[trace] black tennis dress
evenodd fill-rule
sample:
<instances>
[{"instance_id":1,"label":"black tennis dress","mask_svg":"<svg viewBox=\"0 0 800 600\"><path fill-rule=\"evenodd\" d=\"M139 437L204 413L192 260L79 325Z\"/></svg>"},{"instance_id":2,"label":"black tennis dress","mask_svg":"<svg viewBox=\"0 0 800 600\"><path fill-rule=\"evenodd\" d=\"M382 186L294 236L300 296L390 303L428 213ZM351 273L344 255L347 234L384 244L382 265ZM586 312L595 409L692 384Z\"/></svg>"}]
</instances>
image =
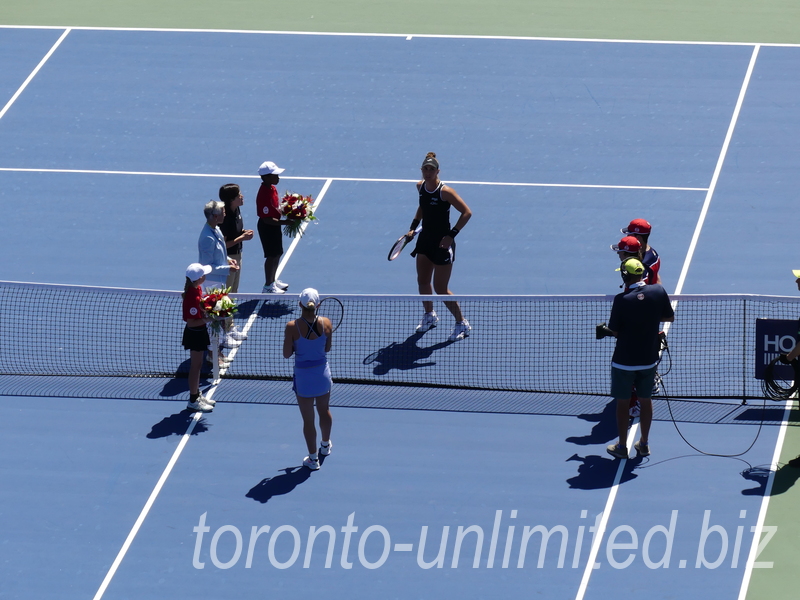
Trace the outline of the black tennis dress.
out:
<instances>
[{"instance_id":1,"label":"black tennis dress","mask_svg":"<svg viewBox=\"0 0 800 600\"><path fill-rule=\"evenodd\" d=\"M447 265L455 261L455 240L451 246L452 256L450 251L439 247L442 238L449 234L451 228L450 223L450 203L443 199L441 193L444 183L440 181L439 185L432 191L426 190L424 182L418 185L419 197L419 203L422 214L422 229L418 235L416 247L410 255L424 254L436 265Z\"/></svg>"}]
</instances>

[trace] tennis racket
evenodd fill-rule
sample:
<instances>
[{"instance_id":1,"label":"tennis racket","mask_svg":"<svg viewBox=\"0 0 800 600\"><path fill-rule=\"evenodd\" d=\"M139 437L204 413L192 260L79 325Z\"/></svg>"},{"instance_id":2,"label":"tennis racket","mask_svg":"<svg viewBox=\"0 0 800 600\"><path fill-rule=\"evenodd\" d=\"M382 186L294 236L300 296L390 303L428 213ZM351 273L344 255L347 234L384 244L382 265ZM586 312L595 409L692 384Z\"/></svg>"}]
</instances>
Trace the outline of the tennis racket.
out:
<instances>
[{"instance_id":1,"label":"tennis racket","mask_svg":"<svg viewBox=\"0 0 800 600\"><path fill-rule=\"evenodd\" d=\"M396 241L392 247L388 256L388 260L391 261L395 260L402 252L406 245L411 242L416 235L421 231L423 225L419 225L414 231L413 235L403 235Z\"/></svg>"},{"instance_id":2,"label":"tennis racket","mask_svg":"<svg viewBox=\"0 0 800 600\"><path fill-rule=\"evenodd\" d=\"M316 310L316 314L327 318L331 321L332 327L332 331L336 331L343 321L344 313L344 307L341 301L334 297L325 297L320 303Z\"/></svg>"}]
</instances>

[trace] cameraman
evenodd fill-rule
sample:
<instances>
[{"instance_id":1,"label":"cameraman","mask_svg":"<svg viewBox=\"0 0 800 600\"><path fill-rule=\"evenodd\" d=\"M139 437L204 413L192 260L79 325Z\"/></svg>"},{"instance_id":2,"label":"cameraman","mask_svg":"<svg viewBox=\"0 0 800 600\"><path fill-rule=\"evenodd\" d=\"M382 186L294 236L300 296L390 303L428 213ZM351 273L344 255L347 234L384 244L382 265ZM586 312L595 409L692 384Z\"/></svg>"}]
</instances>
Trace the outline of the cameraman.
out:
<instances>
[{"instance_id":1,"label":"cameraman","mask_svg":"<svg viewBox=\"0 0 800 600\"><path fill-rule=\"evenodd\" d=\"M674 313L668 295L660 284L647 284L643 281L646 271L641 261L635 258L627 258L620 264L620 271L626 290L615 296L607 329L600 325L604 333L616 337L616 344L612 359L611 380L611 394L617 403L616 415L620 442L607 446L608 453L617 458L628 458L627 436L629 420L629 403L632 386L637 393L641 406L641 438L634 446L640 456L649 456L649 432L652 420L652 395L660 348L659 331L661 322L674 322Z\"/></svg>"}]
</instances>

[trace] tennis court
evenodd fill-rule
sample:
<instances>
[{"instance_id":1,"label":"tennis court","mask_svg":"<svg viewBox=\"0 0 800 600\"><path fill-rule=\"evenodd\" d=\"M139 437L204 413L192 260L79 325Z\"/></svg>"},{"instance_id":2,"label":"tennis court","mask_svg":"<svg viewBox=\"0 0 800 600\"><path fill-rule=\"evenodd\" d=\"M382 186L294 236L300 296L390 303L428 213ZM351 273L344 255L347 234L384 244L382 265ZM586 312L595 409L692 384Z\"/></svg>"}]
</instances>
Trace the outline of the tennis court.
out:
<instances>
[{"instance_id":1,"label":"tennis court","mask_svg":"<svg viewBox=\"0 0 800 600\"><path fill-rule=\"evenodd\" d=\"M652 221L666 290L676 294L792 294L789 206L796 188L798 46L782 44L670 42L420 35L340 34L32 26L0 28L0 196L10 206L11 255L2 280L179 291L185 266L195 260L202 206L227 181L237 181L245 193L244 226L253 228L258 164L271 159L287 169L278 187L317 197L319 222L285 255L280 275L295 294L308 285L335 296L415 293L414 264L406 254L389 264L385 253L413 216L419 164L427 151L437 151L444 180L458 190L475 214L459 241L451 287L475 313L473 336L447 345L448 326L414 337L415 317L378 302L357 313L357 296L345 301L340 376L333 398L335 450L318 473L299 467L303 453L300 422L277 342L292 303L262 303L260 248L245 245L242 288L260 331L230 367L232 376L214 388L217 409L200 417L185 410L186 380L179 377L74 377L80 364L99 369L111 350L97 351L47 310L62 312L65 323L89 320L120 351L178 370L180 322L160 324L175 294L160 308L102 311L81 298L59 308L58 296L5 312L2 325L4 366L43 359L51 345L70 358L65 372L0 375L2 476L0 597L139 598L158 596L375 598L507 597L598 598L621 592L693 599L712 587L719 598L787 597L795 562L790 514L796 477L782 465L800 451L788 405L741 400L726 388L730 374L690 375L694 355L742 344L736 329L698 344L676 310L673 384L703 390L704 400L656 402L652 457L619 462L604 454L615 428L609 400L578 381L604 387L611 346L591 339L598 314L525 316L507 296L558 295L585 298L619 291L611 245L634 216ZM494 383L497 373L529 356L523 384ZM758 559L752 527L778 527ZM553 373L572 388L541 390L538 371ZM521 330L507 359L497 328ZM561 342L548 347L534 332L549 327ZM277 370L264 380L246 377L263 363ZM578 346L592 357L576 364L569 353ZM680 435L708 453L742 455L724 459L694 451ZM149 319L160 325L140 336L134 332ZM483 309L476 297L500 297ZM686 321L703 323L701 308Z\"/></svg>"}]
</instances>

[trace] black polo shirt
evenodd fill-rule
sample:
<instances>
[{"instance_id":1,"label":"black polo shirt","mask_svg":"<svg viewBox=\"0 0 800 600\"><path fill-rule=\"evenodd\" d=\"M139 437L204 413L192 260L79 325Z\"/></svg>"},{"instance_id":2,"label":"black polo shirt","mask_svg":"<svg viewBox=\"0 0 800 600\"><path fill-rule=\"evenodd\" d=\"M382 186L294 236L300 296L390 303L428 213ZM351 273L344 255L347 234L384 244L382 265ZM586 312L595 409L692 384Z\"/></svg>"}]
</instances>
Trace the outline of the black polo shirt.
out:
<instances>
[{"instance_id":1,"label":"black polo shirt","mask_svg":"<svg viewBox=\"0 0 800 600\"><path fill-rule=\"evenodd\" d=\"M226 242L233 240L240 236L243 230L243 221L239 207L234 209L226 208L226 215L223 223L219 226L225 238ZM242 250L242 243L240 242L226 249L228 254L241 254Z\"/></svg>"},{"instance_id":2,"label":"black polo shirt","mask_svg":"<svg viewBox=\"0 0 800 600\"><path fill-rule=\"evenodd\" d=\"M617 339L612 361L613 366L626 370L636 370L652 367L658 362L660 350L658 336L660 323L671 319L674 315L668 295L662 286L658 284L647 285L639 283L614 297L608 328L617 333Z\"/></svg>"}]
</instances>

